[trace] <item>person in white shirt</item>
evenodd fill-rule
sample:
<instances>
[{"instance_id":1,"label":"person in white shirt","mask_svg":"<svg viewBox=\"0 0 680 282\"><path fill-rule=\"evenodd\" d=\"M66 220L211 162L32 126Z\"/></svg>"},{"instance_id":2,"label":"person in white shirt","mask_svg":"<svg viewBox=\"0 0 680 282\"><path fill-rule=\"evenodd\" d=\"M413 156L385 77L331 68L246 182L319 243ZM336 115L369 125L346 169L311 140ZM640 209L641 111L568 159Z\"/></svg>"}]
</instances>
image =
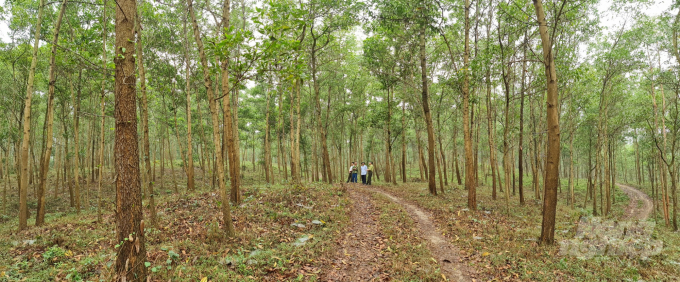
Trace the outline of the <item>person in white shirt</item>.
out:
<instances>
[{"instance_id":1,"label":"person in white shirt","mask_svg":"<svg viewBox=\"0 0 680 282\"><path fill-rule=\"evenodd\" d=\"M352 174L354 167L354 162L351 162L350 164L349 171L349 175L346 183L350 183L348 182L352 181Z\"/></svg>"},{"instance_id":2,"label":"person in white shirt","mask_svg":"<svg viewBox=\"0 0 680 282\"><path fill-rule=\"evenodd\" d=\"M366 185L367 183L367 179L366 179L368 167L365 164L365 162L362 162L361 165L361 176L362 184Z\"/></svg>"}]
</instances>

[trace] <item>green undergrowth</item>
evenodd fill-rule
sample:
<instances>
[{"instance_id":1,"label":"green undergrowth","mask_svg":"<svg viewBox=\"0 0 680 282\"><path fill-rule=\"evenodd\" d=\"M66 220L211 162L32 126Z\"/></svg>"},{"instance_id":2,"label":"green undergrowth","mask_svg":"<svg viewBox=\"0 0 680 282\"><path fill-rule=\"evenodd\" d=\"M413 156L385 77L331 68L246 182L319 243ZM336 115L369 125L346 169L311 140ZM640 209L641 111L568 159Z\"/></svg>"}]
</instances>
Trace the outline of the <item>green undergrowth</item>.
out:
<instances>
[{"instance_id":1,"label":"green undergrowth","mask_svg":"<svg viewBox=\"0 0 680 282\"><path fill-rule=\"evenodd\" d=\"M417 225L401 205L394 203L383 195L373 192L372 197L380 212L379 220L385 239L385 248L384 248L387 264L387 272L390 273L390 278L396 281L441 281L442 277L437 263L428 249L426 239L422 237Z\"/></svg>"},{"instance_id":2,"label":"green undergrowth","mask_svg":"<svg viewBox=\"0 0 680 282\"><path fill-rule=\"evenodd\" d=\"M151 226L145 201L147 269L152 281L199 281L205 277L210 281L315 281L323 266L320 259L333 253L335 238L348 222L347 211L349 203L342 190L332 186L320 184L307 184L303 187L287 185L250 185L242 187L243 202L239 205L232 205L232 218L237 234L235 238L224 238L222 231L219 192L207 186L198 189L194 192L186 192L181 186L179 195L158 188L156 199L158 216L157 226ZM31 220L27 231L17 232L15 219L0 224L0 281L110 281L116 254L115 220L109 206L105 213L103 223L97 223L95 208L84 209L79 215L70 208L66 212L48 213L45 227L33 227Z\"/></svg>"},{"instance_id":3,"label":"green undergrowth","mask_svg":"<svg viewBox=\"0 0 680 282\"><path fill-rule=\"evenodd\" d=\"M559 245L545 246L538 245L542 220L542 201L534 199L533 191L525 192L526 205L520 207L518 196L511 196L509 215L506 208L505 195L499 191L497 201L491 198L491 188L483 186L477 188L478 210L472 211L467 210L467 191L459 188L450 188L443 195L433 196L428 193L425 183L407 183L396 186L383 187L389 192L429 210L447 238L460 249L465 262L477 272L474 278L480 281L498 280L527 281L637 281L641 279L651 281L678 280L677 266L673 271L665 265L674 265L668 261L669 253L677 253L677 243L671 241L665 242L665 251L660 255L644 260L637 258L609 257L597 257L586 260L559 255ZM563 187L562 192L558 194L558 202L555 238L557 242L574 237L579 219L592 214L592 199L585 208L585 181L581 180L575 189L576 200L574 209L566 202L568 195L566 180L562 182ZM614 196L616 203L612 205L612 212L610 217L619 218L630 200L620 189L614 189ZM665 231L657 231L654 236L663 236Z\"/></svg>"}]
</instances>

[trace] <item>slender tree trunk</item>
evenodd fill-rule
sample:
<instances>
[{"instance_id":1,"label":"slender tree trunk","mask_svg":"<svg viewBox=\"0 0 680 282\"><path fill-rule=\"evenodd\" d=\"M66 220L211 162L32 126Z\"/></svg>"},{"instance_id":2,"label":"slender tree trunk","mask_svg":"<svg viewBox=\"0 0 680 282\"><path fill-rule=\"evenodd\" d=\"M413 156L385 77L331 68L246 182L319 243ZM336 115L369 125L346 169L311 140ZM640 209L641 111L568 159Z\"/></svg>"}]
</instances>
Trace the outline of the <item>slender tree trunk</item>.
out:
<instances>
[{"instance_id":1,"label":"slender tree trunk","mask_svg":"<svg viewBox=\"0 0 680 282\"><path fill-rule=\"evenodd\" d=\"M425 37L425 28L423 25L420 32L420 59L422 78L422 100L424 117L427 129L428 143L428 166L429 170L428 185L430 193L437 196L435 172L436 174L435 161L435 139L429 103L429 93L428 86L427 69Z\"/></svg>"},{"instance_id":2,"label":"slender tree trunk","mask_svg":"<svg viewBox=\"0 0 680 282\"><path fill-rule=\"evenodd\" d=\"M141 119L143 135L143 145L142 150L145 167L144 175L143 179L146 181L145 186L147 192L151 226L156 226L156 211L153 186L153 181L151 177L150 147L149 136L149 130L148 103L146 87L145 67L143 57L143 47L141 23L141 19L138 15L136 30L137 41L136 48L136 52L137 60L139 60L138 67L138 71L140 83L141 99Z\"/></svg>"},{"instance_id":3,"label":"slender tree trunk","mask_svg":"<svg viewBox=\"0 0 680 282\"><path fill-rule=\"evenodd\" d=\"M74 152L74 158L73 156L74 163L73 167L74 189L75 206L78 213L80 213L81 208L80 197L80 184L79 180L80 160L79 134L79 123L80 101L80 83L81 75L82 71L79 71L78 82L78 87L77 92L73 90L73 86L71 82L71 94L72 103L74 108L73 115L73 120Z\"/></svg>"},{"instance_id":4,"label":"slender tree trunk","mask_svg":"<svg viewBox=\"0 0 680 282\"><path fill-rule=\"evenodd\" d=\"M97 223L103 223L102 214L102 193L101 195L103 177L104 161L105 139L105 88L106 76L101 81L100 111L101 118L100 129L100 139L98 159L98 182L97 211ZM106 69L107 59L106 47L107 37L107 33L106 24L103 25L102 40L102 51L103 61L102 59L103 68ZM107 0L104 0L103 17L102 23L109 23L106 14Z\"/></svg>"},{"instance_id":5,"label":"slender tree trunk","mask_svg":"<svg viewBox=\"0 0 680 282\"><path fill-rule=\"evenodd\" d=\"M168 157L171 169L170 173L173 184L173 190L175 194L178 194L178 187L177 182L175 176L174 163L174 159L172 153L172 147L170 141L171 137L170 139L169 131L166 126L167 145Z\"/></svg>"},{"instance_id":6,"label":"slender tree trunk","mask_svg":"<svg viewBox=\"0 0 680 282\"><path fill-rule=\"evenodd\" d=\"M470 105L469 76L468 71L465 71L462 90L463 100L463 126L464 138L465 160L465 189L468 190L468 207L472 210L477 210L475 174L473 161L474 155L472 145L472 134L471 130ZM465 12L465 28L464 51L463 57L465 70L469 69L469 59L470 53L469 40L470 24L469 19L470 1L466 0L464 8Z\"/></svg>"},{"instance_id":7,"label":"slender tree trunk","mask_svg":"<svg viewBox=\"0 0 680 282\"><path fill-rule=\"evenodd\" d=\"M186 168L187 176L187 188L190 192L195 190L194 167L194 161L192 139L192 123L191 116L192 118L191 107L191 71L189 53L189 37L186 25L186 18L183 26L185 42L184 46L185 60L185 77L186 83L185 87L186 97L187 132L187 170Z\"/></svg>"},{"instance_id":8,"label":"slender tree trunk","mask_svg":"<svg viewBox=\"0 0 680 282\"><path fill-rule=\"evenodd\" d=\"M405 105L405 101L403 101L402 104L402 157L401 164L402 178L402 182L405 183L407 182L406 169L406 122Z\"/></svg>"},{"instance_id":9,"label":"slender tree trunk","mask_svg":"<svg viewBox=\"0 0 680 282\"><path fill-rule=\"evenodd\" d=\"M45 1L41 0L39 5L37 21L35 27L34 45L33 48L31 65L29 71L27 83L27 92L24 104L23 117L23 133L20 158L20 165L21 175L19 196L20 200L19 219L19 230L23 230L27 228L28 212L27 199L29 172L28 156L31 127L31 104L34 87L35 70L37 64L41 26Z\"/></svg>"},{"instance_id":10,"label":"slender tree trunk","mask_svg":"<svg viewBox=\"0 0 680 282\"><path fill-rule=\"evenodd\" d=\"M527 62L527 57L526 52L527 46L529 43L525 29L525 37L523 47L523 62L522 83L521 88L522 88L520 100L519 130L518 143L519 141L518 150L518 158L519 186L519 190L520 204L523 205L525 204L524 191L524 175L523 162L524 152L523 148L524 130L524 100L526 92L526 86Z\"/></svg>"},{"instance_id":11,"label":"slender tree trunk","mask_svg":"<svg viewBox=\"0 0 680 282\"><path fill-rule=\"evenodd\" d=\"M210 72L203 46L199 29L193 9L193 0L187 0L188 8L192 23L194 34L198 48L204 77L204 84L207 90L208 100L210 106L213 134L213 140L215 147L215 156L222 156L222 153L220 141L218 115L217 102L214 98L214 94L212 85L212 81L210 77ZM231 218L231 214L229 202L229 197L227 193L224 177L224 161L216 161L218 180L222 201L221 208L222 206L224 230L227 237L233 237L235 234ZM227 123L225 127L231 127L231 123ZM230 110L224 113L230 115ZM224 4L228 7L228 1ZM228 65L223 64L223 68ZM223 80L225 79L223 73ZM223 88L225 87L223 81Z\"/></svg>"},{"instance_id":12,"label":"slender tree trunk","mask_svg":"<svg viewBox=\"0 0 680 282\"><path fill-rule=\"evenodd\" d=\"M138 140L137 129L135 60L134 56L135 42L135 20L137 13L137 5L135 0L118 0L116 9L115 46L116 57L114 59L115 67L115 163L117 175L116 180L116 207L117 242L121 242L118 251L115 267L116 281L146 281L146 257L144 223L142 210ZM78 135L76 129L75 133L76 139Z\"/></svg>"},{"instance_id":13,"label":"slender tree trunk","mask_svg":"<svg viewBox=\"0 0 680 282\"><path fill-rule=\"evenodd\" d=\"M37 198L38 198L38 205L35 225L40 226L44 224L45 220L45 193L53 143L53 138L54 96L56 80L55 72L56 70L56 44L58 41L59 31L62 21L67 2L69 0L63 0L60 10L54 29L50 59L48 91L48 100L46 118L45 116L44 145L41 161L40 177L40 181Z\"/></svg>"},{"instance_id":14,"label":"slender tree trunk","mask_svg":"<svg viewBox=\"0 0 680 282\"><path fill-rule=\"evenodd\" d=\"M556 69L552 51L552 41L549 37L543 6L541 0L533 0L539 26L539 33L542 41L543 59L545 69L547 85L547 95L546 99L547 109L546 113L548 138L546 153L545 169L543 215L541 238L540 242L544 244L554 244L554 238L558 180L559 176L560 140L558 98Z\"/></svg>"},{"instance_id":15,"label":"slender tree trunk","mask_svg":"<svg viewBox=\"0 0 680 282\"><path fill-rule=\"evenodd\" d=\"M264 136L265 134L264 153L264 163L265 179L268 184L273 184L273 179L271 154L270 133L270 99L269 86L267 86L267 92L265 93L266 97L265 129Z\"/></svg>"}]
</instances>

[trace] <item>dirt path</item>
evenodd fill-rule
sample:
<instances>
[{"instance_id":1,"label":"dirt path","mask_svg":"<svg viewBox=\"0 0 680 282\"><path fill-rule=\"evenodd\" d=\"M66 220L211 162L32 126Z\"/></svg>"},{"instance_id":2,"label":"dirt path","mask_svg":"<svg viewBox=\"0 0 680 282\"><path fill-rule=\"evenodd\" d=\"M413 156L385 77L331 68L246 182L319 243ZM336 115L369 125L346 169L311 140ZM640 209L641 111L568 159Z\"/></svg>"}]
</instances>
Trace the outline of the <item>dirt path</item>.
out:
<instances>
[{"instance_id":1,"label":"dirt path","mask_svg":"<svg viewBox=\"0 0 680 282\"><path fill-rule=\"evenodd\" d=\"M337 253L332 260L331 269L327 271L320 279L320 281L381 281L389 279L389 274L385 272L384 261L380 251L385 246L383 242L384 238L380 231L380 225L378 221L379 212L373 205L368 197L358 190L354 184L347 191L353 203L353 207L350 216L351 227L345 233L344 237L338 241L338 248Z\"/></svg>"},{"instance_id":2,"label":"dirt path","mask_svg":"<svg viewBox=\"0 0 680 282\"><path fill-rule=\"evenodd\" d=\"M442 272L446 277L452 281L470 281L469 275L465 275L470 271L460 261L458 255L460 250L449 243L441 234L432 220L430 215L425 211L415 206L376 187L365 188L381 194L385 196L394 202L403 206L417 223L422 235L428 240L428 247L433 255L437 260L440 266Z\"/></svg>"},{"instance_id":3,"label":"dirt path","mask_svg":"<svg viewBox=\"0 0 680 282\"><path fill-rule=\"evenodd\" d=\"M631 220L643 220L647 219L653 210L653 205L652 201L648 195L641 191L632 187L625 185L617 183L618 186L629 196L630 202L626 210L623 218Z\"/></svg>"}]
</instances>

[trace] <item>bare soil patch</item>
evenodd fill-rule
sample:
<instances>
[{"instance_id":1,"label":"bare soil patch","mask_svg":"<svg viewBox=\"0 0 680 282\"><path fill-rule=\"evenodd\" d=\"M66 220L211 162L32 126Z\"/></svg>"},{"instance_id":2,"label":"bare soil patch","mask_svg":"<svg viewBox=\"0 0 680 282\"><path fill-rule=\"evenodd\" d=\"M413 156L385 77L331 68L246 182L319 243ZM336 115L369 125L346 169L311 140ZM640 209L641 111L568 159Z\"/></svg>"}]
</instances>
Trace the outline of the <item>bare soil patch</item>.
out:
<instances>
[{"instance_id":1,"label":"bare soil patch","mask_svg":"<svg viewBox=\"0 0 680 282\"><path fill-rule=\"evenodd\" d=\"M448 242L441 234L434 222L431 219L431 215L426 211L418 207L388 193L378 188L372 190L385 196L394 202L403 206L417 223L423 237L427 239L428 243L428 247L440 266L442 272L447 278L453 281L470 281L469 276L470 270L462 264L462 258L459 256L460 250Z\"/></svg>"},{"instance_id":2,"label":"bare soil patch","mask_svg":"<svg viewBox=\"0 0 680 282\"><path fill-rule=\"evenodd\" d=\"M652 212L653 208L653 204L651 199L648 195L641 191L635 188L625 185L617 183L618 186L630 197L630 202L624 213L623 219L634 220L645 220L649 217ZM642 205L638 204L642 201Z\"/></svg>"},{"instance_id":3,"label":"bare soil patch","mask_svg":"<svg viewBox=\"0 0 680 282\"><path fill-rule=\"evenodd\" d=\"M349 196L353 203L350 215L350 225L343 236L337 240L338 247L337 252L332 260L330 269L321 277L320 281L384 281L389 279L389 275L384 266L384 259L382 251L385 247L384 241L384 237L380 230L378 219L379 212L371 202L369 197L367 197L357 190L355 185L351 185L348 191Z\"/></svg>"}]
</instances>

